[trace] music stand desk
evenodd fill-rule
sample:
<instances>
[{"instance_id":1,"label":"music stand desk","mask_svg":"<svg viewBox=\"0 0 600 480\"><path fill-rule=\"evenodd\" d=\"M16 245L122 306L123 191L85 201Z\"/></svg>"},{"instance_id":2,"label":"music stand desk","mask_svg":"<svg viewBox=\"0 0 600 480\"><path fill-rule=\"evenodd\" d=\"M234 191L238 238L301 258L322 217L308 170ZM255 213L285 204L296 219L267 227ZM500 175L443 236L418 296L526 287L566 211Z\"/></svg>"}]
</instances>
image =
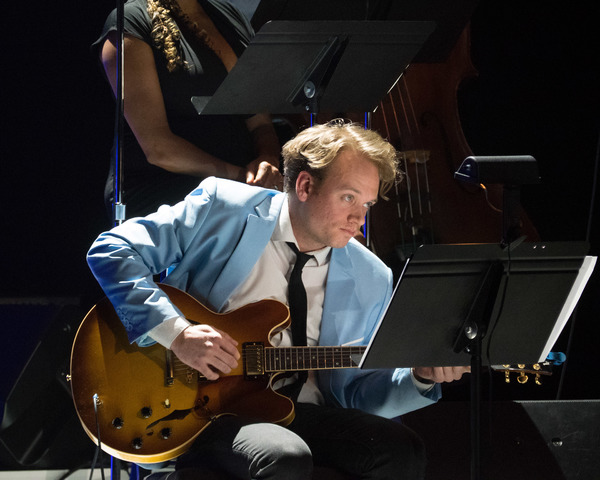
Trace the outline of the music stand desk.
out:
<instances>
[{"instance_id":1,"label":"music stand desk","mask_svg":"<svg viewBox=\"0 0 600 480\"><path fill-rule=\"evenodd\" d=\"M399 78L435 27L434 22L370 21L272 21L263 26L212 97L192 97L192 102L198 114L254 114L260 112L279 114L330 112L372 112Z\"/></svg>"},{"instance_id":2,"label":"music stand desk","mask_svg":"<svg viewBox=\"0 0 600 480\"><path fill-rule=\"evenodd\" d=\"M480 374L482 365L522 364L536 363L545 359L573 310L595 266L596 257L587 256L589 245L584 242L558 242L554 243L524 243L502 247L496 244L462 245L422 245L406 264L389 304L359 364L359 368L382 368L471 365L471 480L480 480Z\"/></svg>"},{"instance_id":3,"label":"music stand desk","mask_svg":"<svg viewBox=\"0 0 600 480\"><path fill-rule=\"evenodd\" d=\"M397 284L391 300L361 361L360 368L393 368L397 367L470 365L470 354L464 350L456 352L454 348L482 282L485 271L492 262L500 262L503 268L498 288L489 294L494 305L489 319L477 319L488 321L487 330L482 343L483 365L523 363L536 363L545 359L572 311L595 265L596 257L587 257L588 245L584 242L521 243L510 252L496 244L458 245L425 245L420 247L408 262Z\"/></svg>"}]
</instances>

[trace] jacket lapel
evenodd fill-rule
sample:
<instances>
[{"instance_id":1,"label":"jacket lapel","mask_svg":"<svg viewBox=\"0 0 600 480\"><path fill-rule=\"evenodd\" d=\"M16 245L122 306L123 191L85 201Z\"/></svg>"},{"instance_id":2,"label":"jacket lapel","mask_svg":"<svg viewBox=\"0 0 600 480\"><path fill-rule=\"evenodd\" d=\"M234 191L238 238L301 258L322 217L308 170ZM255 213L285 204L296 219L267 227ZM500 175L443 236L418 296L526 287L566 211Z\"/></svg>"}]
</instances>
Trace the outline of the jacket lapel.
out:
<instances>
[{"instance_id":1,"label":"jacket lapel","mask_svg":"<svg viewBox=\"0 0 600 480\"><path fill-rule=\"evenodd\" d=\"M352 261L347 248L332 249L332 257L326 285L326 290L321 327L321 333L319 341L320 345L337 345L342 341L353 341L355 336L361 336L362 332L355 332L353 317L353 312L360 312L361 303L356 290L356 279Z\"/></svg>"},{"instance_id":2,"label":"jacket lapel","mask_svg":"<svg viewBox=\"0 0 600 480\"><path fill-rule=\"evenodd\" d=\"M259 258L270 239L280 212L285 194L268 195L255 209L256 214L248 215L245 228L240 239L208 295L208 301L219 312L229 297L248 275Z\"/></svg>"}]
</instances>

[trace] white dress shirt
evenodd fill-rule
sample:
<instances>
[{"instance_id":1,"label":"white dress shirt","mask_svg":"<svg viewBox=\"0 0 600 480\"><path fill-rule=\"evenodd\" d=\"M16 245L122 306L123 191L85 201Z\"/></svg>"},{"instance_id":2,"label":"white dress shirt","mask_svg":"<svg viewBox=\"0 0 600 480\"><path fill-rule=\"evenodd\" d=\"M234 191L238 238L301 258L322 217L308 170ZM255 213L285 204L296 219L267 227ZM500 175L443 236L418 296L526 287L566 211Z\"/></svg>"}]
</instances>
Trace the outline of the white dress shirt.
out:
<instances>
[{"instance_id":1,"label":"white dress shirt","mask_svg":"<svg viewBox=\"0 0 600 480\"><path fill-rule=\"evenodd\" d=\"M224 306L223 312L230 312L247 304L266 299L274 299L288 305L288 282L297 256L286 243L290 242L297 243L293 233L289 212L288 200L286 198L270 241L247 278L230 297ZM314 252L304 252L314 256L306 264L301 274L307 295L307 345L311 346L318 345L320 327L331 248L327 247ZM168 349L172 342L190 323L185 318L177 317L164 322L150 331L149 336ZM309 377L299 396L298 401L314 403L321 403L323 399L316 385L314 372L310 372ZM291 329L289 328L271 339L273 346L292 346Z\"/></svg>"}]
</instances>

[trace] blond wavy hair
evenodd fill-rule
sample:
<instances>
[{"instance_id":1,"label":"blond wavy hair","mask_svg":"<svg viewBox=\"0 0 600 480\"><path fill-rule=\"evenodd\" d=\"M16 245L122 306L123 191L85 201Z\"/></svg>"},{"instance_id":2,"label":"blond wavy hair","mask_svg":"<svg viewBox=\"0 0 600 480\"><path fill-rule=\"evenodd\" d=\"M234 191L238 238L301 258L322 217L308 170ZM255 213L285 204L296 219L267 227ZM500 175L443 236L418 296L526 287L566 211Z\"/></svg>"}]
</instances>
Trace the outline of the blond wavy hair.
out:
<instances>
[{"instance_id":1,"label":"blond wavy hair","mask_svg":"<svg viewBox=\"0 0 600 480\"><path fill-rule=\"evenodd\" d=\"M379 195L386 200L385 195L394 184L402 180L402 175L398 168L398 153L395 148L375 131L365 129L362 125L346 121L342 119L335 119L323 124L317 125L304 130L283 146L282 153L284 164L284 187L286 192L294 191L297 178L301 171L307 171L319 180L323 180L327 174L328 168L335 159L341 152L346 150L358 152L365 155L378 169L380 182Z\"/></svg>"},{"instance_id":2,"label":"blond wavy hair","mask_svg":"<svg viewBox=\"0 0 600 480\"><path fill-rule=\"evenodd\" d=\"M167 68L170 73L181 68L188 68L188 64L182 59L180 46L181 34L178 24L186 31L198 38L210 47L210 43L206 31L198 27L181 9L175 0L147 0L147 10L152 22L152 29L151 34L155 47L164 54L167 64Z\"/></svg>"}]
</instances>

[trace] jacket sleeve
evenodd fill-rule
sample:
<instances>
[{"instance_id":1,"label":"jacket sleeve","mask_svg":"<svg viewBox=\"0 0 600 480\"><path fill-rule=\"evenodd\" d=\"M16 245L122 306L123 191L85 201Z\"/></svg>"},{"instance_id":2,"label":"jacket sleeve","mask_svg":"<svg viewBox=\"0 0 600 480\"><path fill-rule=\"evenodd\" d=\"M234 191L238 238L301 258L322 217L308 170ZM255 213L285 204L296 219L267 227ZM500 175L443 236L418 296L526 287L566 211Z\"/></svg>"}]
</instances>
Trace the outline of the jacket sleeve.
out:
<instances>
[{"instance_id":1,"label":"jacket sleeve","mask_svg":"<svg viewBox=\"0 0 600 480\"><path fill-rule=\"evenodd\" d=\"M392 418L436 402L441 396L441 389L439 385L422 394L412 380L410 368L372 370L354 369L344 369L319 372L319 384L327 402L349 408L356 408L388 418ZM339 305L339 312L331 313L335 329L327 328L325 332L336 332L332 334L327 333L325 340L334 344L345 344L358 338L362 339L361 344L366 345L374 334L380 319L383 315L391 298L393 290L393 277L391 271L377 259L370 255L359 257L353 255L353 267L355 284L353 290L341 284L346 292L352 292L352 296L347 294ZM328 287L335 296L340 296L336 290L336 282L330 282ZM368 260L363 264L362 259Z\"/></svg>"},{"instance_id":2,"label":"jacket sleeve","mask_svg":"<svg viewBox=\"0 0 600 480\"><path fill-rule=\"evenodd\" d=\"M432 404L438 401L441 396L441 388L439 384L435 384L428 392L421 393L414 383L410 368L397 368L395 369L385 369L356 371L354 377L349 380L345 388L344 395L349 406L362 409L381 416L392 418ZM390 271L387 283L387 290L378 315L377 322L384 314L393 292L393 277ZM375 328L370 328L367 338L370 340L375 332Z\"/></svg>"},{"instance_id":3,"label":"jacket sleeve","mask_svg":"<svg viewBox=\"0 0 600 480\"><path fill-rule=\"evenodd\" d=\"M409 368L372 370L357 374L348 380L341 403L345 406L359 409L388 418L393 418L432 404L438 401L441 397L441 388L439 384L435 384L431 390L421 393L414 384Z\"/></svg>"},{"instance_id":4,"label":"jacket sleeve","mask_svg":"<svg viewBox=\"0 0 600 480\"><path fill-rule=\"evenodd\" d=\"M211 206L215 185L210 180L206 180L182 202L172 207L163 206L155 213L143 218L136 218L129 220L107 232L101 234L92 245L87 254L88 265L105 293L113 305L127 332L129 340L143 346L153 343L146 333L164 320L181 315L180 311L170 301L166 295L156 284L152 277L179 262L191 243L197 238Z\"/></svg>"}]
</instances>

